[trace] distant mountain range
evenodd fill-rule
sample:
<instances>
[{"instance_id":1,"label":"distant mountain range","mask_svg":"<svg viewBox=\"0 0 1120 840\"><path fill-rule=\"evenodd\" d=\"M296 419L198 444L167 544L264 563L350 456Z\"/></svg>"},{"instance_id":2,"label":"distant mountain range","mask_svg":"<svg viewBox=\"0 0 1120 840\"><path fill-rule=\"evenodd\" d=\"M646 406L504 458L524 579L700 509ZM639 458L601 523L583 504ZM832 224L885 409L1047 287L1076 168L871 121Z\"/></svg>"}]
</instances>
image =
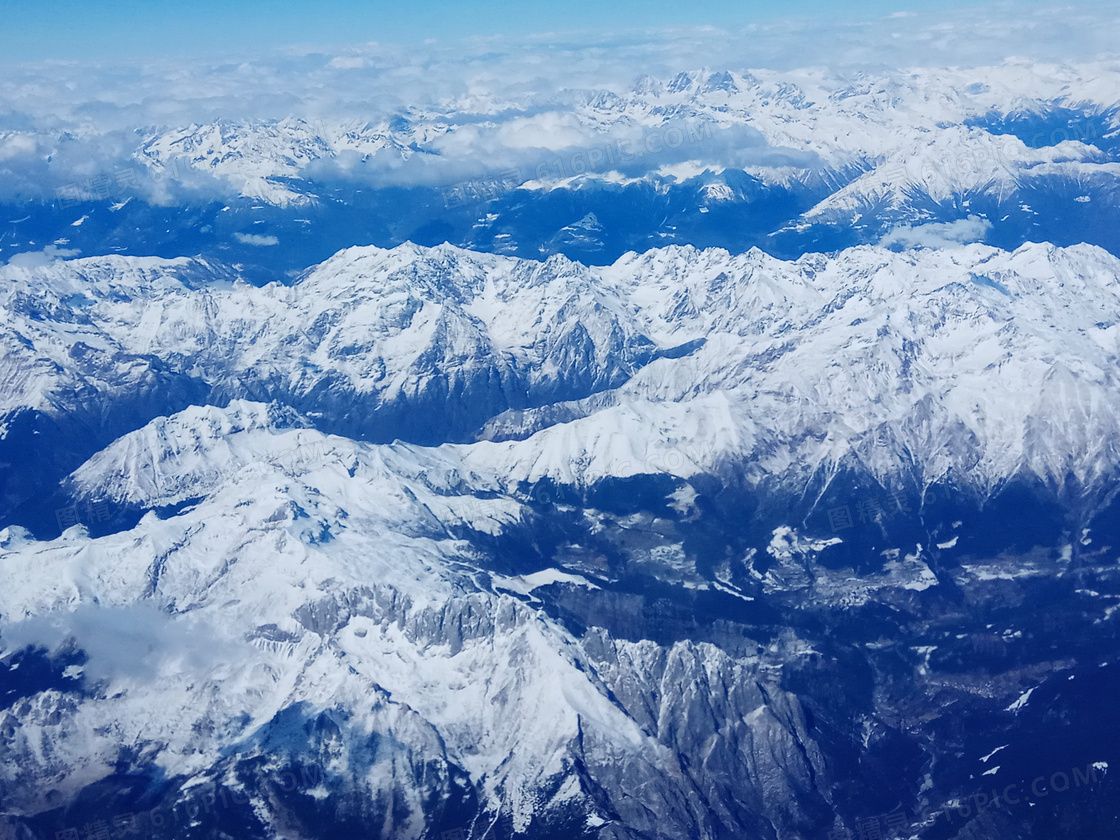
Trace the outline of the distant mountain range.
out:
<instances>
[{"instance_id":1,"label":"distant mountain range","mask_svg":"<svg viewBox=\"0 0 1120 840\"><path fill-rule=\"evenodd\" d=\"M128 153L96 175L50 174L60 184L30 207L23 198L7 207L9 225L0 236L0 259L50 245L71 252L174 256L193 253L269 273L300 270L349 245L441 244L535 259L558 253L589 264L608 264L626 252L680 243L745 252L754 246L783 259L862 244L908 245L981 242L1012 250L1027 242L1090 243L1119 255L1120 102L1114 68L1100 64L1041 68L1015 61L994 68L871 72L694 70L666 78L641 77L627 90L563 90L544 100L466 97L374 119L357 114L318 119L226 120L187 125L139 126L127 135ZM56 127L5 132L1 140L13 148L35 148L47 167L103 140L93 124L64 132Z\"/></svg>"}]
</instances>

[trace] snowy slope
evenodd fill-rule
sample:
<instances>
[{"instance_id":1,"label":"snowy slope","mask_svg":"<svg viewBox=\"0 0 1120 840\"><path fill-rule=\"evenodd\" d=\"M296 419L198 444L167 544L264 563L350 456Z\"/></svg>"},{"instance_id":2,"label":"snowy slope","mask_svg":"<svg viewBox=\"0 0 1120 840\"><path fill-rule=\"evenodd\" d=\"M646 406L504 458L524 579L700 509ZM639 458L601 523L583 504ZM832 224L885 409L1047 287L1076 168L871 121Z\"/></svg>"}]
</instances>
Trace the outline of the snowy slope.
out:
<instances>
[{"instance_id":1,"label":"snowy slope","mask_svg":"<svg viewBox=\"0 0 1120 840\"><path fill-rule=\"evenodd\" d=\"M1095 179L1114 180L1120 173L1120 165L1099 150L1079 141L1066 141L1039 149L1031 149L1015 136L994 136L979 128L952 127L929 132L890 152L883 161L812 208L804 217L806 221L822 216L882 206L894 211L909 210L911 218L923 218L912 206L928 202L950 202L957 197L991 196L999 203L1010 202L1018 189L1026 183L1043 178L1060 178L1075 183L1084 183Z\"/></svg>"},{"instance_id":2,"label":"snowy slope","mask_svg":"<svg viewBox=\"0 0 1120 840\"><path fill-rule=\"evenodd\" d=\"M125 393L136 376L149 375L153 358L161 359L158 374L203 383L215 398L285 393L294 407L328 414L328 426L358 437L413 436L430 440L461 435L508 406L547 403L558 396L580 396L622 382L653 350L606 291L586 281L586 269L560 258L544 265L501 260L448 248L426 249L404 246L393 251L351 249L326 262L294 286L232 284L204 263L139 261L104 288L86 278L114 275L119 257L32 269L4 268L9 300L6 410L10 414L24 408L77 412L82 406L74 395L82 390ZM431 413L423 420L405 413L442 406L450 395L469 393L460 417ZM192 291L178 277L185 270L214 281ZM53 308L50 330L42 315Z\"/></svg>"},{"instance_id":3,"label":"snowy slope","mask_svg":"<svg viewBox=\"0 0 1120 840\"><path fill-rule=\"evenodd\" d=\"M835 72L816 67L780 72L758 68L747 73L697 67L665 78L642 77L628 90L566 90L532 101L495 92L487 102L471 94L374 125L349 117L311 123L293 116L274 121L193 125L146 132L135 157L161 177L178 165L228 181L243 196L286 207L316 200L312 190L298 182L316 166L349 155L363 161L384 158L387 166L421 153L452 163L482 135L495 143L511 142L498 169L520 168L525 189L548 189L593 180L647 174L637 162L648 156L653 172L745 169L768 183L787 183L817 171L836 181L836 206L872 200L885 190L895 201L907 191L926 190L934 198L1008 185L1041 172L1116 179L1115 162L1080 143L1106 140L1086 123L1053 139L1048 149L1028 148L1011 135L997 136L975 123L993 115L1044 113L1062 107L1088 115L1113 113L1120 102L1114 65L1099 63L1065 66L1040 66L1012 60L998 66L970 69L914 68L875 72ZM534 109L563 120L572 148L583 152L582 162L553 171L555 154L567 147L544 149L528 159L514 137L533 124ZM854 185L846 182L865 170L874 170Z\"/></svg>"},{"instance_id":4,"label":"snowy slope","mask_svg":"<svg viewBox=\"0 0 1120 840\"><path fill-rule=\"evenodd\" d=\"M723 543L704 487L736 489L785 515L819 503L832 479L908 492L949 484L978 511L1016 481L1044 488L1051 509L1091 517L1116 485L1119 434L1120 261L1097 248L1027 245L1011 253L980 245L902 252L868 246L786 263L763 254L676 247L626 255L611 266L587 267L558 256L543 262L410 245L344 250L291 283L254 287L207 261L97 258L0 269L6 356L5 458L74 445L63 420L79 416L86 453L55 490L70 505L106 505L113 521L94 536L79 524L46 541L13 524L0 531L0 663L11 681L43 647L66 671L32 690L13 689L0 711L6 753L0 783L8 819L64 821L98 793L121 798L120 778L140 779L166 807L202 791L237 791L246 804L224 831L262 837L355 825L382 838L431 838L459 826L478 836L641 838L808 835L834 819L832 799L847 776L835 757L848 748L808 715L800 697L833 668L794 626L774 627L774 609L912 609L917 597L943 598L945 571L924 544L873 546L871 574L815 565L825 550L862 552L857 535L822 539L789 515L752 545ZM836 713L882 729L894 713L847 698ZM313 768L322 776L313 789L285 798L270 779ZM1003 709L1022 691L1017 670L987 691ZM1019 580L1013 555L996 574L976 564L977 586ZM594 491L622 478L650 497L644 509L623 493ZM1070 545L1025 565L1070 563ZM54 421L23 432L27 414ZM744 533L762 523L736 517Z\"/></svg>"},{"instance_id":5,"label":"snowy slope","mask_svg":"<svg viewBox=\"0 0 1120 840\"><path fill-rule=\"evenodd\" d=\"M429 797L451 797L464 782L479 800L480 821L503 819L518 833L576 813L592 827L613 822L684 836L705 819L704 809L686 803L696 785L729 802L749 792L765 804L753 819L789 819L783 796L819 796L813 777L824 772L820 755L797 750L807 734L795 699L771 684L757 658L735 660L714 649L682 642L667 649L595 635L592 650L550 619L491 587L469 544L450 536L444 525L466 516L498 523L515 521L521 506L510 497L466 498L499 486L494 475L479 474L445 452L399 444L377 447L321 435L277 407L238 401L225 409L193 408L123 437L75 473L75 493L153 507L194 495L198 502L163 520L149 513L131 530L89 541L77 527L51 542L35 542L13 527L0 534L2 636L10 651L30 642L53 648L73 639L87 653L82 690L45 692L0 714L2 727L18 721L2 780L7 807L26 814L47 806L42 780L63 800L113 771L126 744L136 773L158 768L193 785L218 778L231 763L255 761L283 715L333 722L329 742L284 743L290 760L326 764L324 785L340 803L367 802L369 822L386 837L431 837ZM685 708L696 701L690 693L706 671L737 687L720 707L685 730L648 718L646 692ZM710 769L683 775L675 759L684 738L702 742L729 725L751 747L723 753ZM741 783L745 767L782 783ZM144 637L127 641L115 627L144 627ZM397 748L369 750L369 732ZM729 787L728 769L739 766L738 781Z\"/></svg>"},{"instance_id":6,"label":"snowy slope","mask_svg":"<svg viewBox=\"0 0 1120 840\"><path fill-rule=\"evenodd\" d=\"M334 120L311 123L298 118L290 117L272 122L221 122L205 125L191 125L148 137L135 154L136 159L151 169L153 179L159 181L193 170L229 180L242 196L282 207L305 205L317 199L313 193L293 189L283 182L287 179L300 178L309 166L325 161L333 162L341 156L365 160L378 155L392 156L397 160L406 159L417 152L419 143L428 143L448 130L448 126L437 123L414 127L402 119L374 125L356 120Z\"/></svg>"},{"instance_id":7,"label":"snowy slope","mask_svg":"<svg viewBox=\"0 0 1120 840\"><path fill-rule=\"evenodd\" d=\"M127 393L137 375L189 381L210 399L263 398L292 406L322 430L375 440L399 438L427 444L483 437L495 440L469 457L500 460L510 480L588 483L620 471L652 472L657 450L680 451L669 470L708 471L740 464L749 482L778 481L796 490L847 465L886 485L913 489L946 480L986 497L1015 477L1033 476L1058 493L1072 480L1085 491L1106 487L1118 464L1116 357L1120 347L1120 262L1096 248L1029 245L1011 253L981 246L899 253L867 247L785 263L755 251L741 255L676 247L625 256L611 267L587 268L558 256L542 263L407 245L388 251L368 247L341 252L291 286L185 282L182 273L213 274L206 265L92 258L30 271L4 268L9 285L8 417L25 408L62 414Z\"/></svg>"}]
</instances>

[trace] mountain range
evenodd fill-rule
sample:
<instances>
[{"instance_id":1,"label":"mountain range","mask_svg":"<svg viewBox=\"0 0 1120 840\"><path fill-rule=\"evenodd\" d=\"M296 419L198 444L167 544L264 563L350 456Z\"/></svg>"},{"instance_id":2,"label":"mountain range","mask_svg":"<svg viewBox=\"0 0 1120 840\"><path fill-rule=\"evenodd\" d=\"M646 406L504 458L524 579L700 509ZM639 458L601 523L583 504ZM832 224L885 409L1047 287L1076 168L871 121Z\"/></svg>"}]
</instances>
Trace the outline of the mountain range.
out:
<instances>
[{"instance_id":1,"label":"mountain range","mask_svg":"<svg viewBox=\"0 0 1120 840\"><path fill-rule=\"evenodd\" d=\"M1116 509L1120 260L1094 244L907 248L864 246L782 260L763 252L675 246L626 253L605 266L411 244L346 248L300 274L263 283L212 257L98 256L0 268L3 349L0 640L3 833L16 839L113 829L153 837L787 838L868 835L933 838L1102 836L1115 827L1117 726L1107 699L1116 690ZM703 95L732 97L741 77L706 79ZM680 77L665 90L683 96L697 81Z\"/></svg>"}]
</instances>

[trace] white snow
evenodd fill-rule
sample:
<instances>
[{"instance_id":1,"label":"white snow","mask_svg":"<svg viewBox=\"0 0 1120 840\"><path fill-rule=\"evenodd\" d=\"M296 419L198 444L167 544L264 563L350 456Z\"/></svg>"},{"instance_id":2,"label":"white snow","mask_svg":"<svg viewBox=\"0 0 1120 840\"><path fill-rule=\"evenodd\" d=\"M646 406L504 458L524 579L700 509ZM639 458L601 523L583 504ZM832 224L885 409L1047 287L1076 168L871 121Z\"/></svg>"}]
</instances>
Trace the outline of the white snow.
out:
<instances>
[{"instance_id":1,"label":"white snow","mask_svg":"<svg viewBox=\"0 0 1120 840\"><path fill-rule=\"evenodd\" d=\"M1031 688L1025 692L1004 711L1007 711L1017 713L1023 709L1027 704L1030 697L1037 688Z\"/></svg>"},{"instance_id":2,"label":"white snow","mask_svg":"<svg viewBox=\"0 0 1120 840\"><path fill-rule=\"evenodd\" d=\"M127 379L136 363L111 359L150 355L184 360L185 372L216 382L274 381L304 395L326 385L385 402L410 398L429 385L415 367L434 359L468 383L523 371L535 388L564 375L603 376L649 338L664 350L694 341L694 349L678 358L661 358L620 377L620 385L570 402L501 414L487 422L480 443L447 448L469 464L506 474L509 482L591 483L603 477L664 473L686 479L737 460L748 483L776 479L802 488L848 461L887 484L917 466L924 487L952 472L974 493L984 497L1024 470L1059 490L1072 474L1084 486L1104 486L1120 461L1120 395L1110 361L1120 349L1119 261L1096 248L1028 245L1010 254L982 246L901 254L867 247L785 263L762 254L675 247L622 256L613 266L591 269L556 256L542 264L450 248L406 245L395 249L355 248L339 252L293 286L249 287L199 261L95 257L31 268L0 267L0 303L18 293L81 310L81 317L58 323L12 313L11 326L31 343L3 339L0 408L43 408L79 386L68 353L78 341L105 355L104 379ZM572 360L567 342L578 325L593 342ZM965 433L975 440L976 456L966 459L952 442ZM980 273L1010 292L1012 297L974 280Z\"/></svg>"},{"instance_id":3,"label":"white snow","mask_svg":"<svg viewBox=\"0 0 1120 840\"><path fill-rule=\"evenodd\" d=\"M1009 745L1001 745L1003 746L996 747L993 751L986 755L980 758L980 761L985 763L997 753L1006 748Z\"/></svg>"},{"instance_id":4,"label":"white snow","mask_svg":"<svg viewBox=\"0 0 1120 840\"><path fill-rule=\"evenodd\" d=\"M547 569L515 577L492 575L494 587L520 593L524 595L530 595L537 588L557 583L565 583L581 586L592 589L600 588L580 575L566 572L556 569Z\"/></svg>"}]
</instances>

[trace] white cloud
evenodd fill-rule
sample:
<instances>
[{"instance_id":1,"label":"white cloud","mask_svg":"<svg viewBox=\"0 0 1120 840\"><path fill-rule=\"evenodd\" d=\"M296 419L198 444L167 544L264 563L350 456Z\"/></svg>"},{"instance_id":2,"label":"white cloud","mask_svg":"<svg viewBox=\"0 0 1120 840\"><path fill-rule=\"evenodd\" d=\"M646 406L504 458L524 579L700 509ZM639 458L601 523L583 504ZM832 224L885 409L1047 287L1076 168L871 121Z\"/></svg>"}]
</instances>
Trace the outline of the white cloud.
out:
<instances>
[{"instance_id":1,"label":"white cloud","mask_svg":"<svg viewBox=\"0 0 1120 840\"><path fill-rule=\"evenodd\" d=\"M83 603L72 611L62 610L16 622L5 622L0 636L6 653L30 646L41 647L52 653L61 651L73 643L86 654L85 674L92 680L128 678L154 680L164 668L200 668L212 661L215 651L225 644L211 628L190 617L173 616L151 604L142 602L131 605L111 607Z\"/></svg>"},{"instance_id":2,"label":"white cloud","mask_svg":"<svg viewBox=\"0 0 1120 840\"><path fill-rule=\"evenodd\" d=\"M502 124L497 131L497 138L505 146L513 149L526 148L560 149L582 145L587 142L589 134L575 114L549 111L526 118L516 117Z\"/></svg>"},{"instance_id":3,"label":"white cloud","mask_svg":"<svg viewBox=\"0 0 1120 840\"><path fill-rule=\"evenodd\" d=\"M944 223L930 223L914 226L903 226L893 229L883 237L879 244L885 247L913 248L917 247L934 248L946 248L968 243L983 242L992 227L992 223L988 220L971 214L968 218Z\"/></svg>"},{"instance_id":4,"label":"white cloud","mask_svg":"<svg viewBox=\"0 0 1120 840\"><path fill-rule=\"evenodd\" d=\"M36 153L38 145L36 137L32 134L27 132L15 132L5 135L0 131L0 160L19 157Z\"/></svg>"},{"instance_id":5,"label":"white cloud","mask_svg":"<svg viewBox=\"0 0 1120 840\"><path fill-rule=\"evenodd\" d=\"M338 56L329 61L329 66L336 69L360 69L366 67L366 60L358 56Z\"/></svg>"},{"instance_id":6,"label":"white cloud","mask_svg":"<svg viewBox=\"0 0 1120 840\"><path fill-rule=\"evenodd\" d=\"M234 233L234 237L240 242L244 244L263 247L277 245L279 241L277 237L270 235L245 234L239 233Z\"/></svg>"},{"instance_id":7,"label":"white cloud","mask_svg":"<svg viewBox=\"0 0 1120 840\"><path fill-rule=\"evenodd\" d=\"M76 249L67 249L59 248L54 245L48 245L43 250L18 253L9 258L8 264L16 267L31 268L43 266L58 260L76 256L81 252Z\"/></svg>"}]
</instances>

